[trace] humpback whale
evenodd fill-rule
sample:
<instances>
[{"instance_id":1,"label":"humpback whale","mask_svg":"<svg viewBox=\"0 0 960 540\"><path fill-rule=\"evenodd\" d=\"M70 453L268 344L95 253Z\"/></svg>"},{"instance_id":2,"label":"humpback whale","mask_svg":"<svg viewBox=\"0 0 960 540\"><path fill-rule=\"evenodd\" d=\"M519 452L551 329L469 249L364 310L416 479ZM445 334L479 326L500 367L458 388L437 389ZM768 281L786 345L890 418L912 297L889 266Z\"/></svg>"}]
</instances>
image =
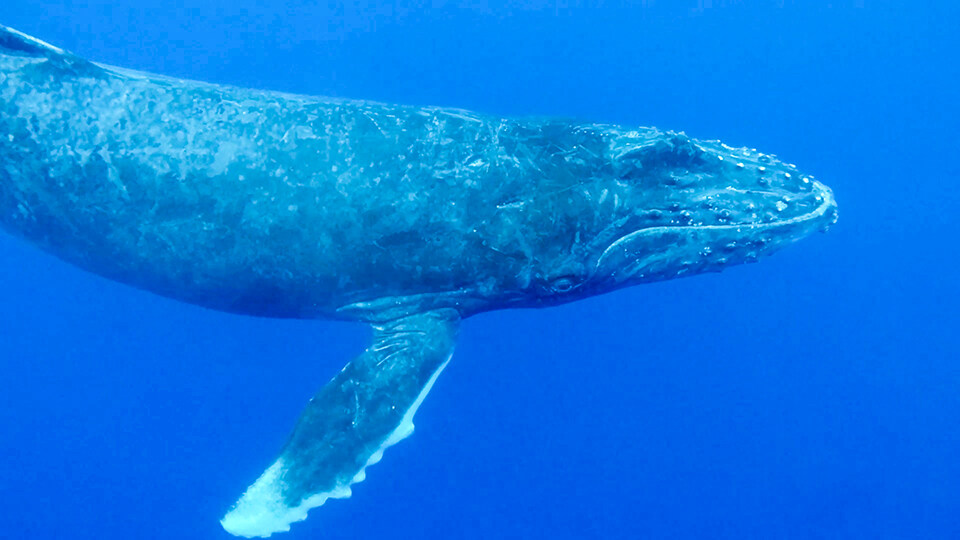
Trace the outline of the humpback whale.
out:
<instances>
[{"instance_id":1,"label":"humpback whale","mask_svg":"<svg viewBox=\"0 0 960 540\"><path fill-rule=\"evenodd\" d=\"M284 530L330 498L345 498L387 448L411 434L415 412L452 356L460 323L472 315L490 310L556 305L638 284L716 271L756 259L836 222L837 210L830 188L772 155L670 131L554 119L511 119L446 108L418 107L268 92L170 78L90 62L10 28L0 27L0 228L76 266L117 281L206 308L263 317L344 319L366 323L374 329L371 344L312 397L279 456L222 517L222 526L233 535L262 538Z\"/></svg>"}]
</instances>

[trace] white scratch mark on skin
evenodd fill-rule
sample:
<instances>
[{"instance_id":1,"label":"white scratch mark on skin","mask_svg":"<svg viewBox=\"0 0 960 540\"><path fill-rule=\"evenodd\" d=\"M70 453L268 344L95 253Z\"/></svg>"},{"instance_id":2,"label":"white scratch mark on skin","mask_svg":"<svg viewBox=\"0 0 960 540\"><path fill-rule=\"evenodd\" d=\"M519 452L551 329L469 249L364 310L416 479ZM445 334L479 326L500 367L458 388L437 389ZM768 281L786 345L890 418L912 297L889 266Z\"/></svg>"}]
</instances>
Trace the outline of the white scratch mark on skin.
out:
<instances>
[{"instance_id":1,"label":"white scratch mark on skin","mask_svg":"<svg viewBox=\"0 0 960 540\"><path fill-rule=\"evenodd\" d=\"M602 204L606 199L609 193L609 189L603 189L603 191L602 191L599 199L598 204Z\"/></svg>"}]
</instances>

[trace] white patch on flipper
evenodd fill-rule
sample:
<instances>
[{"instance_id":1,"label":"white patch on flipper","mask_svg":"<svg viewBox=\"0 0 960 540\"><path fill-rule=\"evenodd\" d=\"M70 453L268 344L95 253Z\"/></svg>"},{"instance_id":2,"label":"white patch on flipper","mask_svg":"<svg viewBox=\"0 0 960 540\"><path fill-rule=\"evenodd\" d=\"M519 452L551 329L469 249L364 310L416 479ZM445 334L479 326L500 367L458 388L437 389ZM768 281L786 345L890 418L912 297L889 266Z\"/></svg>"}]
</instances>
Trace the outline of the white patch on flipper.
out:
<instances>
[{"instance_id":1,"label":"white patch on flipper","mask_svg":"<svg viewBox=\"0 0 960 540\"><path fill-rule=\"evenodd\" d=\"M290 508L284 503L282 495L281 479L285 466L282 459L277 459L245 493L234 508L221 520L221 524L226 531L236 536L251 537L267 537L276 532L288 531L291 523L304 520L309 509L324 504L328 498L348 498L351 494L350 487L339 487L329 492L311 496L294 508Z\"/></svg>"},{"instance_id":2,"label":"white patch on flipper","mask_svg":"<svg viewBox=\"0 0 960 540\"><path fill-rule=\"evenodd\" d=\"M321 506L329 499L349 498L352 494L350 485L363 481L366 477L365 469L381 460L385 449L408 437L414 430L413 418L415 414L440 374L449 362L451 355L434 373L423 388L415 401L406 412L397 427L370 456L364 465L345 485L338 486L330 491L313 495L303 500L297 507L290 507L284 502L282 480L285 465L280 458L265 471L255 483L250 486L234 507L221 521L221 525L230 534L249 538L256 537L269 537L272 533L289 531L291 523L305 520L310 509Z\"/></svg>"}]
</instances>

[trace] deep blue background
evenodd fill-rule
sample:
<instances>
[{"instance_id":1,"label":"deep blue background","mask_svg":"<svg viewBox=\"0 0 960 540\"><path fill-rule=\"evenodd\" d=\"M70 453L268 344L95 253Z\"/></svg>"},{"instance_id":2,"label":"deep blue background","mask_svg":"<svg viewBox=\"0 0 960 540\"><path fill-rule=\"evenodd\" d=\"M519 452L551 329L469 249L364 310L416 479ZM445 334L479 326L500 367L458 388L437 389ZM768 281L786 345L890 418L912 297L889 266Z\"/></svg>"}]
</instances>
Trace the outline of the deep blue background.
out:
<instances>
[{"instance_id":1,"label":"deep blue background","mask_svg":"<svg viewBox=\"0 0 960 540\"><path fill-rule=\"evenodd\" d=\"M339 8L280 1L211 0L3 0L0 22L100 62L183 77L254 87L416 104L448 105L507 115L553 115L666 128L777 153L836 189L841 219L836 227L760 263L711 275L646 286L547 310L490 313L466 322L456 357L418 414L416 435L389 451L349 501L331 501L283 538L960 538L960 317L957 275L960 198L957 9L954 2L769 2L635 2L636 7L584 7L571 3L456 6L453 2L372 7L358 1ZM275 456L309 396L366 344L362 325L247 319L175 303L85 274L6 236L0 236L0 536L7 538L111 538L225 539L217 519Z\"/></svg>"}]
</instances>

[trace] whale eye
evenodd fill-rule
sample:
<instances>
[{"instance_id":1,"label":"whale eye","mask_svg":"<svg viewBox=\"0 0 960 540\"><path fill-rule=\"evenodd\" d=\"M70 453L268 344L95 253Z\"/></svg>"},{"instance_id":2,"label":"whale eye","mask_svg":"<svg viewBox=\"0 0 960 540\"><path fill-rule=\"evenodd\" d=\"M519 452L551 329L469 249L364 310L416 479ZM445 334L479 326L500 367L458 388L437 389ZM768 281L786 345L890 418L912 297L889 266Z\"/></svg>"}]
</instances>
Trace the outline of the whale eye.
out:
<instances>
[{"instance_id":1,"label":"whale eye","mask_svg":"<svg viewBox=\"0 0 960 540\"><path fill-rule=\"evenodd\" d=\"M572 277L568 276L564 276L555 279L551 282L550 287L555 293L566 293L572 291L577 285L577 281Z\"/></svg>"}]
</instances>

